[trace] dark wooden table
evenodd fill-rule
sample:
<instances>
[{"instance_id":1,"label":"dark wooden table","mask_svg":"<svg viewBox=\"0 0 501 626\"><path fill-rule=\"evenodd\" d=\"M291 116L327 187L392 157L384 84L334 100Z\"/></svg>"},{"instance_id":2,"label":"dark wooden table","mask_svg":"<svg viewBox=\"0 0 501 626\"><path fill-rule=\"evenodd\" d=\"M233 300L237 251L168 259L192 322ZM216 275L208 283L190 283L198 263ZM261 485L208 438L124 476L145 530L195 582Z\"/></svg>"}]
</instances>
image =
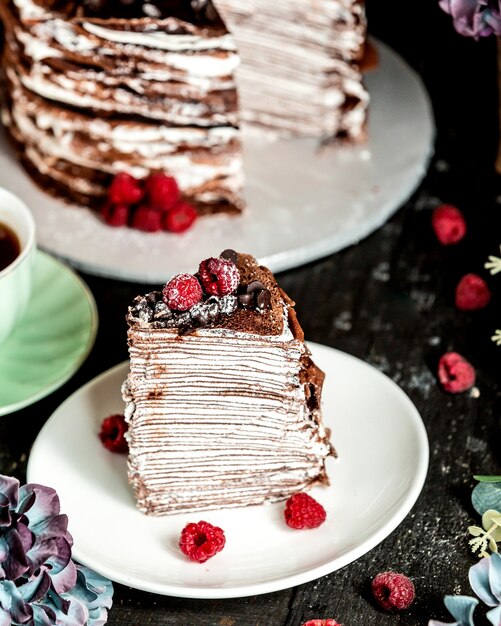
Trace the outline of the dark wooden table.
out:
<instances>
[{"instance_id":1,"label":"dark wooden table","mask_svg":"<svg viewBox=\"0 0 501 626\"><path fill-rule=\"evenodd\" d=\"M392 535L356 562L324 578L296 588L262 596L218 601L197 601L158 596L117 585L109 625L297 626L314 617L334 617L347 626L427 624L430 617L448 620L442 601L444 593L470 593L466 571L477 559L469 553L467 527L479 521L469 502L474 473L501 473L500 397L501 350L489 340L496 328L501 328L500 277L489 277L483 266L488 254L499 254L500 237L501 184L493 169L497 145L496 41L475 42L455 35L449 18L439 11L436 0L421 0L410 7L398 0L367 1L372 32L398 50L422 76L433 101L437 125L436 153L425 181L404 207L380 230L361 243L335 255L279 276L280 283L297 302L298 313L308 339L338 348L367 361L395 380L411 397L423 417L430 439L430 466L426 486L411 513ZM63 399L92 377L127 357L124 314L131 298L149 287L84 276L95 296L100 313L100 328L93 352L78 373L56 393L28 408L0 419L0 472L24 479L30 447L42 425ZM417 600L407 612L395 616L382 614L372 604L367 589L371 577L389 568L407 573L417 588ZM436 384L435 373L438 355L450 348L462 353L476 366L479 394L446 395ZM465 213L470 228L466 239L456 247L446 248L439 246L430 229L431 210L440 202L455 202ZM495 292L488 309L470 314L455 311L453 294L458 278L470 270L484 275Z\"/></svg>"}]
</instances>

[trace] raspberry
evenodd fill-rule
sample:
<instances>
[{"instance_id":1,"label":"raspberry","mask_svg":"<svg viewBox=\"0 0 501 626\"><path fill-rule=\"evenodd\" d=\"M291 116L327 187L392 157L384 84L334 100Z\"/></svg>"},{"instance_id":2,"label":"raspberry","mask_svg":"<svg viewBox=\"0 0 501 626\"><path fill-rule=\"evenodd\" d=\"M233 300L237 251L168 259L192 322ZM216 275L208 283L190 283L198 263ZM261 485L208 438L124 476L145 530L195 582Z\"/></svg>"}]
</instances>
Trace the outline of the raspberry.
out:
<instances>
[{"instance_id":1,"label":"raspberry","mask_svg":"<svg viewBox=\"0 0 501 626\"><path fill-rule=\"evenodd\" d=\"M471 364L463 357L459 354L455 352L447 352L440 358L438 368L438 379L445 391L452 393L461 393L471 388L475 383L476 375L475 370Z\"/></svg>"},{"instance_id":2,"label":"raspberry","mask_svg":"<svg viewBox=\"0 0 501 626\"><path fill-rule=\"evenodd\" d=\"M455 297L455 303L457 308L464 311L468 311L477 310L485 307L489 303L492 294L483 278L475 274L471 273L462 277L456 288Z\"/></svg>"},{"instance_id":3,"label":"raspberry","mask_svg":"<svg viewBox=\"0 0 501 626\"><path fill-rule=\"evenodd\" d=\"M200 521L197 523L190 523L185 526L181 533L179 544L181 551L188 556L190 560L203 563L223 549L225 545L225 535L222 529L204 521Z\"/></svg>"},{"instance_id":4,"label":"raspberry","mask_svg":"<svg viewBox=\"0 0 501 626\"><path fill-rule=\"evenodd\" d=\"M398 611L406 609L412 604L415 596L415 589L411 580L405 575L393 572L385 572L377 575L371 583L371 588L373 596L380 607L386 611Z\"/></svg>"},{"instance_id":5,"label":"raspberry","mask_svg":"<svg viewBox=\"0 0 501 626\"><path fill-rule=\"evenodd\" d=\"M163 290L163 301L172 309L180 311L185 311L190 309L201 300L203 295L201 285L195 276L188 274L180 274L173 277L165 286Z\"/></svg>"},{"instance_id":6,"label":"raspberry","mask_svg":"<svg viewBox=\"0 0 501 626\"><path fill-rule=\"evenodd\" d=\"M147 232L156 232L162 229L162 216L160 212L146 205L140 205L135 211L132 219L131 226L136 229Z\"/></svg>"},{"instance_id":7,"label":"raspberry","mask_svg":"<svg viewBox=\"0 0 501 626\"><path fill-rule=\"evenodd\" d=\"M101 425L101 429L99 433L99 437L105 448L112 452L121 453L128 453L128 445L124 435L128 431L128 426L123 415L116 414L108 417L103 420Z\"/></svg>"},{"instance_id":8,"label":"raspberry","mask_svg":"<svg viewBox=\"0 0 501 626\"><path fill-rule=\"evenodd\" d=\"M140 202L144 195L144 192L140 185L139 181L128 173L122 172L115 176L108 190L108 198L111 203L118 204L132 205Z\"/></svg>"},{"instance_id":9,"label":"raspberry","mask_svg":"<svg viewBox=\"0 0 501 626\"><path fill-rule=\"evenodd\" d=\"M126 205L122 204L113 205L112 203L108 202L103 206L101 213L104 220L108 225L116 227L120 227L125 226L128 224L130 212L130 208Z\"/></svg>"},{"instance_id":10,"label":"raspberry","mask_svg":"<svg viewBox=\"0 0 501 626\"><path fill-rule=\"evenodd\" d=\"M326 512L322 505L306 493L299 493L293 495L287 500L284 514L287 525L295 529L311 529L319 527L326 520Z\"/></svg>"},{"instance_id":11,"label":"raspberry","mask_svg":"<svg viewBox=\"0 0 501 626\"><path fill-rule=\"evenodd\" d=\"M175 233L182 233L191 227L196 220L198 215L196 209L190 204L186 202L181 202L164 214L163 221L163 229Z\"/></svg>"},{"instance_id":12,"label":"raspberry","mask_svg":"<svg viewBox=\"0 0 501 626\"><path fill-rule=\"evenodd\" d=\"M303 626L342 626L334 619L310 619L309 621L304 623Z\"/></svg>"},{"instance_id":13,"label":"raspberry","mask_svg":"<svg viewBox=\"0 0 501 626\"><path fill-rule=\"evenodd\" d=\"M162 211L166 211L174 207L178 202L180 198L180 194L178 184L174 178L162 173L156 173L150 175L147 180L145 188L149 203L151 207Z\"/></svg>"},{"instance_id":14,"label":"raspberry","mask_svg":"<svg viewBox=\"0 0 501 626\"><path fill-rule=\"evenodd\" d=\"M240 281L240 274L238 269L232 261L222 258L210 258L201 262L199 268L199 273L200 279L205 290L208 294L222 296L230 294L236 290Z\"/></svg>"},{"instance_id":15,"label":"raspberry","mask_svg":"<svg viewBox=\"0 0 501 626\"><path fill-rule=\"evenodd\" d=\"M458 243L465 236L467 228L463 215L459 209L451 205L444 204L437 207L434 211L432 217L432 226L437 237L440 243L444 245L449 245Z\"/></svg>"}]
</instances>

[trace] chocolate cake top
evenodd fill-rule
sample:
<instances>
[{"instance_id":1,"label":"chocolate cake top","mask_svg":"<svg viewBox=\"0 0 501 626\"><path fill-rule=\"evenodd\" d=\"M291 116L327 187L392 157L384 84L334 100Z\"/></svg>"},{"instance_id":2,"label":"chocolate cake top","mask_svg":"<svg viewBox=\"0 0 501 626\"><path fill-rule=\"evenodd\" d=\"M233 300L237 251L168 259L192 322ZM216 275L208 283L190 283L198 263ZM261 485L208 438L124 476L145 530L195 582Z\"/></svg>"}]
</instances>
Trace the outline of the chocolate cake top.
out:
<instances>
[{"instance_id":1,"label":"chocolate cake top","mask_svg":"<svg viewBox=\"0 0 501 626\"><path fill-rule=\"evenodd\" d=\"M293 303L279 287L271 271L257 263L256 258L246 254L238 254L231 250L226 250L217 258L208 259L201 262L197 275L183 274L173 277L162 290L137 297L128 312L127 321L131 328L166 329L175 329L181 334L195 334L199 328L217 328L264 336L280 336L284 331L284 310L288 312L290 327L294 337L303 340L303 335L293 310Z\"/></svg>"}]
</instances>

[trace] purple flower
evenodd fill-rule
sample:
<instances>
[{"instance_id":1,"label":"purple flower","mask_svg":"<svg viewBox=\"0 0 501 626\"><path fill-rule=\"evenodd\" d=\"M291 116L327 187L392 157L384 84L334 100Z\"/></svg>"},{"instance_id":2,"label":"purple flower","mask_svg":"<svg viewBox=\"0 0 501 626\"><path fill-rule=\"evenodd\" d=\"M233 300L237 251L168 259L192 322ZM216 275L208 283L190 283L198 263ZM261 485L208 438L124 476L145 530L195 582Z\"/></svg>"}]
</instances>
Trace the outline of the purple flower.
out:
<instances>
[{"instance_id":1,"label":"purple flower","mask_svg":"<svg viewBox=\"0 0 501 626\"><path fill-rule=\"evenodd\" d=\"M493 34L498 36L501 35L501 0L439 0L439 4L441 8L452 16L455 29L462 35L473 37L476 39Z\"/></svg>"},{"instance_id":2,"label":"purple flower","mask_svg":"<svg viewBox=\"0 0 501 626\"><path fill-rule=\"evenodd\" d=\"M75 564L71 558L73 540L67 529L68 521L67 516L60 513L59 497L53 489L38 484L28 484L21 487L16 479L0 475L0 626L103 626L107 620L107 609L111 607L113 590L111 582L88 569Z\"/></svg>"}]
</instances>

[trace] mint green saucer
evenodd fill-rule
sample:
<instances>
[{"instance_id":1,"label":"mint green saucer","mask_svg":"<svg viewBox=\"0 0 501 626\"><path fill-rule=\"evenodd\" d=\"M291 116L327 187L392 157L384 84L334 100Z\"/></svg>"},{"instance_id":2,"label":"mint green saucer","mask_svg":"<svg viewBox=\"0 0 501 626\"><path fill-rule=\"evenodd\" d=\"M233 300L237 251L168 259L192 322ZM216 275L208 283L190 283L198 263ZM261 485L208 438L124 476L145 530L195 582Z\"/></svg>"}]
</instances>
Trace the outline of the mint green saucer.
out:
<instances>
[{"instance_id":1,"label":"mint green saucer","mask_svg":"<svg viewBox=\"0 0 501 626\"><path fill-rule=\"evenodd\" d=\"M32 296L27 311L7 340L0 347L0 416L16 411L44 397L59 387L75 373L88 354L95 340L98 322L96 306L92 295L83 281L67 266L45 253L37 251L36 255Z\"/></svg>"}]
</instances>

